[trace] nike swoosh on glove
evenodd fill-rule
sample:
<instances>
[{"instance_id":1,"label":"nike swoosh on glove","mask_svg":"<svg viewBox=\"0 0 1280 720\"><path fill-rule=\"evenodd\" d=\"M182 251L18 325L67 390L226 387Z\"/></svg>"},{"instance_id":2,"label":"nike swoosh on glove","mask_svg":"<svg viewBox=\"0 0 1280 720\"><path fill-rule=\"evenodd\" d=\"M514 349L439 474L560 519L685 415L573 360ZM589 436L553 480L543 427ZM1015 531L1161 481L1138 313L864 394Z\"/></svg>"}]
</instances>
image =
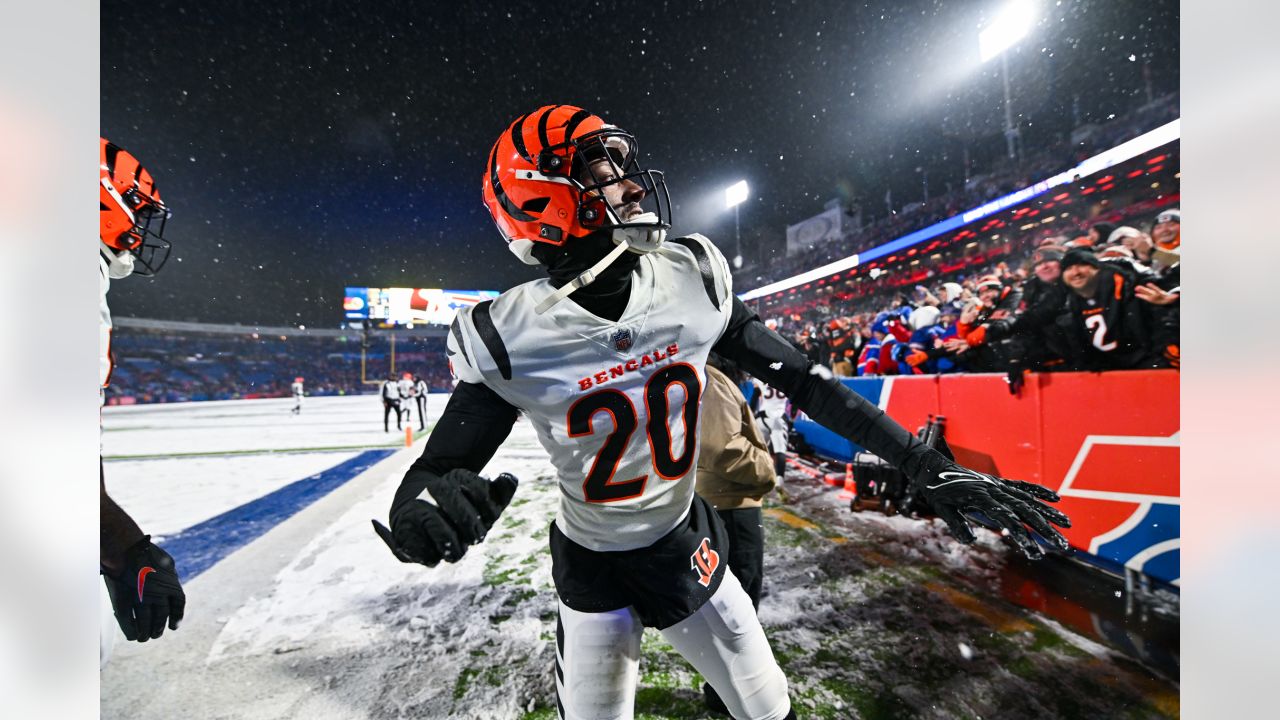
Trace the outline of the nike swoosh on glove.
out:
<instances>
[{"instance_id":1,"label":"nike swoosh on glove","mask_svg":"<svg viewBox=\"0 0 1280 720\"><path fill-rule=\"evenodd\" d=\"M950 463L941 471L919 482L919 487L925 498L948 526L952 534L962 543L969 544L976 539L964 513L980 513L998 526L1002 535L1006 537L1029 559L1039 559L1044 554L1028 530L1028 526L1053 546L1063 551L1069 550L1069 543L1052 525L1068 529L1071 525L1070 519L1062 512L1044 503L1060 501L1058 494L1037 484L998 478Z\"/></svg>"},{"instance_id":2,"label":"nike swoosh on glove","mask_svg":"<svg viewBox=\"0 0 1280 720\"><path fill-rule=\"evenodd\" d=\"M127 640L142 642L158 638L163 634L166 624L172 630L177 630L185 611L185 594L181 586L173 558L163 550L150 542L150 535L145 537L126 551L124 563L118 575L109 574L104 568L103 575L117 621Z\"/></svg>"},{"instance_id":3,"label":"nike swoosh on glove","mask_svg":"<svg viewBox=\"0 0 1280 720\"><path fill-rule=\"evenodd\" d=\"M455 562L461 558L469 547L482 541L514 496L518 481L512 474L504 473L491 480L465 469L456 468L441 476L423 471L411 471L397 492L390 515L390 530L376 520L372 521L375 530L401 562L422 564L433 567L441 561Z\"/></svg>"}]
</instances>

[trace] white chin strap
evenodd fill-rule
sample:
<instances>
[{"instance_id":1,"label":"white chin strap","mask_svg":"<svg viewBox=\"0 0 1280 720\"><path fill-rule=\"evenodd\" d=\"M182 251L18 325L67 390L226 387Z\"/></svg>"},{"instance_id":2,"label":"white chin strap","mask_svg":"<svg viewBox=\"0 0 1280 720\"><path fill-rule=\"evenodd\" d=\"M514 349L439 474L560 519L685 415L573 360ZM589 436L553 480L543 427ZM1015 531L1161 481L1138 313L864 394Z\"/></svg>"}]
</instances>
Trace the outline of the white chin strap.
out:
<instances>
[{"instance_id":1,"label":"white chin strap","mask_svg":"<svg viewBox=\"0 0 1280 720\"><path fill-rule=\"evenodd\" d=\"M573 292L589 284L615 260L630 248L626 242L622 242L593 266L542 300L535 308L535 313L541 315Z\"/></svg>"},{"instance_id":2,"label":"white chin strap","mask_svg":"<svg viewBox=\"0 0 1280 720\"><path fill-rule=\"evenodd\" d=\"M633 218L632 222L652 222L654 227L626 227L614 229L611 238L617 246L593 266L542 300L535 308L535 313L541 315L577 290L590 284L610 265L627 250L639 254L645 254L657 250L665 240L666 230L657 226L659 219L655 213L644 213Z\"/></svg>"},{"instance_id":3,"label":"white chin strap","mask_svg":"<svg viewBox=\"0 0 1280 720\"><path fill-rule=\"evenodd\" d=\"M643 254L657 250L665 240L666 230L661 227L659 218L655 213L647 212L632 218L627 223L637 225L649 225L617 228L613 232L613 242L621 244L626 244L634 253Z\"/></svg>"},{"instance_id":4,"label":"white chin strap","mask_svg":"<svg viewBox=\"0 0 1280 720\"><path fill-rule=\"evenodd\" d=\"M103 243L101 249L103 257L108 260L107 275L112 279L122 279L133 273L134 269L135 256L126 250L118 252Z\"/></svg>"}]
</instances>

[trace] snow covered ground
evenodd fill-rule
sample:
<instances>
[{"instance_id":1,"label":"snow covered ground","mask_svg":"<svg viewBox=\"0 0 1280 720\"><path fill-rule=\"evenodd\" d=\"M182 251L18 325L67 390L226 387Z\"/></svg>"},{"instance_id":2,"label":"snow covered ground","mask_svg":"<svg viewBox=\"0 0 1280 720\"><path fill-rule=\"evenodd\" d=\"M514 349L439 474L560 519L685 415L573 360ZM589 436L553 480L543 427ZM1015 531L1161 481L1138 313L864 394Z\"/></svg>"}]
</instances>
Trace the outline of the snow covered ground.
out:
<instances>
[{"instance_id":1,"label":"snow covered ground","mask_svg":"<svg viewBox=\"0 0 1280 720\"><path fill-rule=\"evenodd\" d=\"M291 399L106 409L104 440L108 489L148 532L181 540L203 527L202 543L225 526L233 537L247 502L257 509L313 483L340 481L334 490L227 551L187 585L188 617L180 630L148 644L119 643L102 675L102 713L104 718L554 718L554 597L546 541L558 499L552 470L528 423L520 421L486 473L511 472L522 480L514 502L489 536L458 563L430 569L398 563L370 529L369 518L383 518L400 477L422 448L402 449L403 435L383 433L378 399L368 397L308 398L302 416L290 416ZM934 523L849 512L834 490L794 473L766 512L766 594L759 611L802 717L1170 717L1178 713L1177 688L1099 645L1002 600L993 587L1006 551L990 533L972 549L958 546ZM700 704L700 678L652 631L645 638L636 716L653 719L708 717ZM431 397L428 425L444 408L444 397Z\"/></svg>"}]
</instances>

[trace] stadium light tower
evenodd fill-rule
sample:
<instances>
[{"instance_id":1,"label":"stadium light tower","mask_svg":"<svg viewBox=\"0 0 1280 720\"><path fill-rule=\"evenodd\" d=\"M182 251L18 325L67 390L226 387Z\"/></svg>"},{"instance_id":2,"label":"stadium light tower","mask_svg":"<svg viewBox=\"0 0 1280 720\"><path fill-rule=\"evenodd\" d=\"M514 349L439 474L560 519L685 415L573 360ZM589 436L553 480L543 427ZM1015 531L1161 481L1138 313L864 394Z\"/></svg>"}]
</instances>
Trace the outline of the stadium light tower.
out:
<instances>
[{"instance_id":1,"label":"stadium light tower","mask_svg":"<svg viewBox=\"0 0 1280 720\"><path fill-rule=\"evenodd\" d=\"M742 267L742 259L740 245L739 212L739 205L749 198L749 186L745 180L741 180L727 188L725 192L726 207L734 209L735 219L735 239L733 263L735 269Z\"/></svg>"},{"instance_id":2,"label":"stadium light tower","mask_svg":"<svg viewBox=\"0 0 1280 720\"><path fill-rule=\"evenodd\" d=\"M990 24L979 33L980 60L984 63L998 56L1000 57L1004 91L1005 123L1004 133L1006 140L1008 157L1015 160L1017 156L1016 148L1019 132L1012 120L1011 103L1006 51L1029 33L1036 20L1036 10L1033 0L1013 0Z\"/></svg>"}]
</instances>

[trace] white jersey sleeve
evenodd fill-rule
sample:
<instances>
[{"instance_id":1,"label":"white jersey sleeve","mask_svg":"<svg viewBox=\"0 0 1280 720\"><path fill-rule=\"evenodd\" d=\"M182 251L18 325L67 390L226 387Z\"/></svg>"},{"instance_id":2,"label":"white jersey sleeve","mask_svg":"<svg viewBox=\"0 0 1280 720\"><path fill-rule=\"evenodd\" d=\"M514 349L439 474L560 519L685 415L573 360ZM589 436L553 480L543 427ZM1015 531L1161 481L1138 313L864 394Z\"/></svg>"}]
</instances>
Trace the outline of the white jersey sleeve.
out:
<instances>
[{"instance_id":1,"label":"white jersey sleeve","mask_svg":"<svg viewBox=\"0 0 1280 720\"><path fill-rule=\"evenodd\" d=\"M110 282L106 262L99 256L100 270L100 314L99 337L100 372L100 387L105 388L109 383L113 367L111 351L112 322L107 298Z\"/></svg>"},{"instance_id":2,"label":"white jersey sleeve","mask_svg":"<svg viewBox=\"0 0 1280 720\"><path fill-rule=\"evenodd\" d=\"M727 327L732 308L732 277L728 262L718 248L705 236L695 233L670 241L677 246L682 247L691 253L696 264L708 297L723 316L725 322L721 332Z\"/></svg>"},{"instance_id":3,"label":"white jersey sleeve","mask_svg":"<svg viewBox=\"0 0 1280 720\"><path fill-rule=\"evenodd\" d=\"M446 353L451 372L458 381L473 383L484 383L484 376L474 358L476 350L472 343L475 336L471 319L472 307L464 307L458 311L448 333L446 347Z\"/></svg>"}]
</instances>

